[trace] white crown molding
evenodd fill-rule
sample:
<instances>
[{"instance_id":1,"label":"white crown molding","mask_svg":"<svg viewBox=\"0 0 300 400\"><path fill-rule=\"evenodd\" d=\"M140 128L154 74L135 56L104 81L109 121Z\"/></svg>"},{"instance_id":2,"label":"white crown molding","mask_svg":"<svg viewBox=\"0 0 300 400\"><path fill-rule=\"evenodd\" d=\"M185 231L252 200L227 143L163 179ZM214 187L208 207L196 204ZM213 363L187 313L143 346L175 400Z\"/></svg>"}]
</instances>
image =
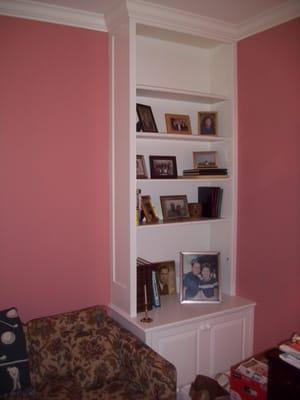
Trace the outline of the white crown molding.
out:
<instances>
[{"instance_id":1,"label":"white crown molding","mask_svg":"<svg viewBox=\"0 0 300 400\"><path fill-rule=\"evenodd\" d=\"M118 25L124 17L128 16L133 20L139 23L184 33L197 36L203 36L211 39L228 42L234 42L255 34L300 16L300 0L289 0L274 8L268 10L263 13L251 18L240 24L234 24L225 22L221 20L206 17L172 8L146 2L142 0L119 0L108 7L105 13L105 19L103 14L53 5L45 3L41 3L30 0L0 0L0 15L4 15L42 21L83 28L101 31L106 31Z\"/></svg>"},{"instance_id":2,"label":"white crown molding","mask_svg":"<svg viewBox=\"0 0 300 400\"><path fill-rule=\"evenodd\" d=\"M150 25L156 27L183 32L182 33L199 36L204 36L211 39L231 42L236 40L236 29L234 25L223 21L187 12L180 10L146 2L139 0L127 0L127 5L129 16L135 19L138 23Z\"/></svg>"},{"instance_id":3,"label":"white crown molding","mask_svg":"<svg viewBox=\"0 0 300 400\"><path fill-rule=\"evenodd\" d=\"M0 0L0 15L4 15L53 23L83 28L100 31L107 31L103 14L101 14L75 9L37 2L28 0Z\"/></svg>"},{"instance_id":4,"label":"white crown molding","mask_svg":"<svg viewBox=\"0 0 300 400\"><path fill-rule=\"evenodd\" d=\"M239 40L248 37L265 30L291 20L300 16L300 0L290 0L278 6L268 10L258 15L247 20L243 23L236 25Z\"/></svg>"}]
</instances>

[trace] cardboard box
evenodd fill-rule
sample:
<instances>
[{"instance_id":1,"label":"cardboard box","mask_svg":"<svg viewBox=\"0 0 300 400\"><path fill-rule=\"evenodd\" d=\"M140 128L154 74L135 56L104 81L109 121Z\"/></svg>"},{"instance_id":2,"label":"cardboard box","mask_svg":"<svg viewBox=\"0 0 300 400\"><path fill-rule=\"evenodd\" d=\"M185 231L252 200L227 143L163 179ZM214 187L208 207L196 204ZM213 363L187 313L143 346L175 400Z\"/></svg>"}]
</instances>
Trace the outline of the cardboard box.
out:
<instances>
[{"instance_id":1,"label":"cardboard box","mask_svg":"<svg viewBox=\"0 0 300 400\"><path fill-rule=\"evenodd\" d=\"M254 356L242 362L231 367L230 382L230 395L231 400L267 400L267 391L268 369L268 361L261 353L260 355Z\"/></svg>"}]
</instances>

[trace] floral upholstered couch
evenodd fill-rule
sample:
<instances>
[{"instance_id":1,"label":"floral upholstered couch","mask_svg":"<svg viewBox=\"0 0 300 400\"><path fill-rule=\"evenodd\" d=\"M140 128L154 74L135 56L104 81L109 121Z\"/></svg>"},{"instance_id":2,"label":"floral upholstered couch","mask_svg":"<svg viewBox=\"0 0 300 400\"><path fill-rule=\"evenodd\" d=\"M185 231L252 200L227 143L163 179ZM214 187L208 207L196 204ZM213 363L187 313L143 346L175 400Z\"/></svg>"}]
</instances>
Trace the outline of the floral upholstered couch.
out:
<instances>
[{"instance_id":1,"label":"floral upholstered couch","mask_svg":"<svg viewBox=\"0 0 300 400\"><path fill-rule=\"evenodd\" d=\"M31 381L33 389L31 394L21 397L21 399L44 400L112 400L116 399L153 400L169 400L176 399L176 371L175 367L110 318L103 306L96 306L81 310L33 320L27 323L25 327L26 340L28 349Z\"/></svg>"}]
</instances>

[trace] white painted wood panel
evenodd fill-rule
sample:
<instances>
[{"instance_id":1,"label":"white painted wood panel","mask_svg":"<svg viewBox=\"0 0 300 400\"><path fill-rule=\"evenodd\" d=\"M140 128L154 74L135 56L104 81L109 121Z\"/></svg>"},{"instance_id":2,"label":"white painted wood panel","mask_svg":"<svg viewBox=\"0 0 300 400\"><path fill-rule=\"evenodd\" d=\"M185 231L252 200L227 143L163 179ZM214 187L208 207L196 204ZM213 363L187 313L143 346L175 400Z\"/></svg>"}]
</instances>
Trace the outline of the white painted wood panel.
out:
<instances>
[{"instance_id":1,"label":"white painted wood panel","mask_svg":"<svg viewBox=\"0 0 300 400\"><path fill-rule=\"evenodd\" d=\"M111 209L111 298L113 303L121 307L130 314L136 303L135 280L135 270L131 272L131 266L135 260L135 227L134 222L135 214L134 195L135 181L135 142L130 134L135 127L135 122L132 117L132 108L135 107L135 102L128 102L132 89L130 85L132 73L135 77L135 70L131 65L131 57L132 45L129 32L132 27L127 19L121 22L115 30L110 33L110 53L111 73L110 78L111 112L110 118L111 132L111 140L110 144L111 150Z\"/></svg>"},{"instance_id":2,"label":"white painted wood panel","mask_svg":"<svg viewBox=\"0 0 300 400\"><path fill-rule=\"evenodd\" d=\"M209 81L209 70L210 64L208 55L210 50L164 41L145 37L137 36L137 83L147 84L157 86L167 86L193 90L200 90L206 92L210 92Z\"/></svg>"},{"instance_id":3,"label":"white painted wood panel","mask_svg":"<svg viewBox=\"0 0 300 400\"><path fill-rule=\"evenodd\" d=\"M176 366L177 372L177 385L182 386L191 382L197 374L198 356L196 349L198 348L198 330L196 325L194 328L190 327L189 329L184 328L169 332L162 332L158 334L153 334L152 339L152 348L160 354L174 365Z\"/></svg>"},{"instance_id":4,"label":"white painted wood panel","mask_svg":"<svg viewBox=\"0 0 300 400\"><path fill-rule=\"evenodd\" d=\"M237 317L233 316L225 321L220 321L216 320L208 323L210 334L210 376L214 376L218 373L224 371L228 371L230 367L245 357L245 331L246 327L244 315L238 315Z\"/></svg>"}]
</instances>

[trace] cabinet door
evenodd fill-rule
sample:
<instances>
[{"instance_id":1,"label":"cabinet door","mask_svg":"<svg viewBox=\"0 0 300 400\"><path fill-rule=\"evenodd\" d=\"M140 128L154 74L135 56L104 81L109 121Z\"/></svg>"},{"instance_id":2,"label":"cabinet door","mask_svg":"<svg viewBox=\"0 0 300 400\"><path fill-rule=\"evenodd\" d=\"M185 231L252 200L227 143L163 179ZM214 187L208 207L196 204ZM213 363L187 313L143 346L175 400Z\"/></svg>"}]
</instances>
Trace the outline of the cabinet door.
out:
<instances>
[{"instance_id":1,"label":"cabinet door","mask_svg":"<svg viewBox=\"0 0 300 400\"><path fill-rule=\"evenodd\" d=\"M209 375L213 376L218 373L226 371L233 365L245 358L245 335L246 323L245 316L241 315L239 316L230 316L226 319L216 320L209 322L208 325L210 332L210 368Z\"/></svg>"},{"instance_id":2,"label":"cabinet door","mask_svg":"<svg viewBox=\"0 0 300 400\"><path fill-rule=\"evenodd\" d=\"M170 330L166 330L154 333L152 337L152 348L169 361L174 364L177 370L177 386L182 386L188 384L194 380L197 373L198 367L197 363L198 359L197 349L198 345L198 331L197 326L188 326L184 327L180 327Z\"/></svg>"}]
</instances>

